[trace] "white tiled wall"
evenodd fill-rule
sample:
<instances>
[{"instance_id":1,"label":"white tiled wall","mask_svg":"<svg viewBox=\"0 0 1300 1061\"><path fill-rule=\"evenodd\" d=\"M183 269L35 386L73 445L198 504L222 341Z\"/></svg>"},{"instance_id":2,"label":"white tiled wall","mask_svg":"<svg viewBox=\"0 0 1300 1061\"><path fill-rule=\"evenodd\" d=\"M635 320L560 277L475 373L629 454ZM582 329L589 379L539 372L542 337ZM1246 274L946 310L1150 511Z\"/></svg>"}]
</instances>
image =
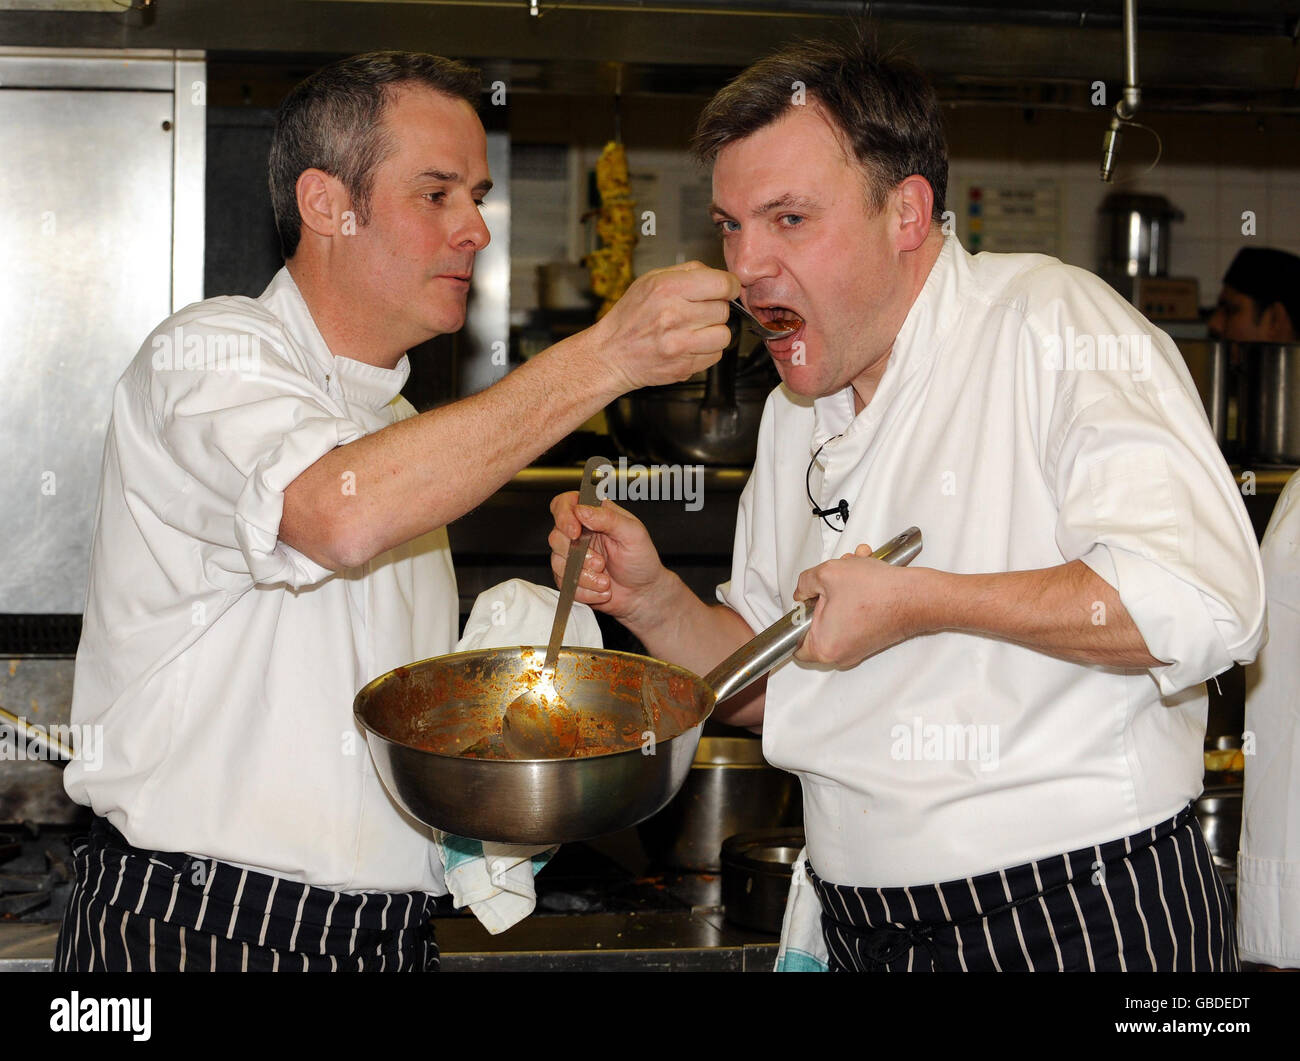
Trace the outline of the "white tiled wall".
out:
<instances>
[{"instance_id":1,"label":"white tiled wall","mask_svg":"<svg viewBox=\"0 0 1300 1061\"><path fill-rule=\"evenodd\" d=\"M958 231L966 238L964 214L967 190L971 184L1029 178L1045 178L1059 181L1063 192L1059 250L1063 261L1096 270L1100 259L1098 209L1104 198L1113 191L1164 195L1185 214L1185 220L1174 224L1171 238L1170 275L1198 277L1202 306L1213 305L1224 272L1238 250L1246 245L1276 247L1300 254L1300 169L1257 170L1233 165L1159 164L1154 171L1123 185L1103 185L1098 176L1099 150L1097 160L1062 162L1021 162L1000 159L955 157L951 160L949 206L958 214ZM1242 212L1249 210L1255 214L1255 235L1243 235Z\"/></svg>"}]
</instances>

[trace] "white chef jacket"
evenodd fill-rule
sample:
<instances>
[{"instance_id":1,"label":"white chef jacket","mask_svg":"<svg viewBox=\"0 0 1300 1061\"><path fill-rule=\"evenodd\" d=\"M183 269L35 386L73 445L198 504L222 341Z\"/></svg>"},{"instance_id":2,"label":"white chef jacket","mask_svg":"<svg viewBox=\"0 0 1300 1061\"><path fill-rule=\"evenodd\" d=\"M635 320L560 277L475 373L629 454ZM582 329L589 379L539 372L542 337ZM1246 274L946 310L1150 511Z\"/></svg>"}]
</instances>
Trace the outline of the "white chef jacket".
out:
<instances>
[{"instance_id":1,"label":"white chef jacket","mask_svg":"<svg viewBox=\"0 0 1300 1061\"><path fill-rule=\"evenodd\" d=\"M1268 600L1269 642L1247 674L1245 725L1253 754L1246 758L1243 821L1237 874L1238 948L1242 959L1282 967L1300 967L1300 701L1297 651L1300 647L1300 474L1290 478L1276 504L1261 545Z\"/></svg>"},{"instance_id":2,"label":"white chef jacket","mask_svg":"<svg viewBox=\"0 0 1300 1061\"><path fill-rule=\"evenodd\" d=\"M867 542L875 547L914 523L924 532L924 550L913 564L962 574L1042 569L1080 558L1115 588L1160 665L1148 672L1071 663L991 637L952 631L915 637L844 671L790 660L769 676L763 732L765 757L801 777L810 862L823 879L854 886L902 886L959 879L1128 835L1172 816L1201 790L1207 678L1254 656L1265 632L1262 574L1251 524L1175 345L1095 276L1042 255L969 254L950 236L895 341L888 366L870 403L855 417L850 388L812 402L778 387L764 409L754 470L740 501L731 579L717 594L757 630L788 611L799 573ZM804 481L814 452L826 442L812 473L812 494L821 508L848 499L851 515L842 534L811 515ZM1080 626L1105 619L1097 606L1080 614ZM1097 339L1107 343L1104 363L1124 368L1097 369ZM1134 337L1121 363L1117 336Z\"/></svg>"},{"instance_id":3,"label":"white chef jacket","mask_svg":"<svg viewBox=\"0 0 1300 1061\"><path fill-rule=\"evenodd\" d=\"M101 727L102 768L76 761L66 768L65 787L72 798L106 817L137 847L195 853L339 891L446 891L429 830L405 817L387 797L351 713L354 694L369 680L397 666L451 651L457 631L457 592L445 530L439 529L336 575L277 539L286 486L323 454L415 413L399 392L410 371L405 357L393 371L331 354L287 268L280 270L260 298L222 297L191 305L161 324L128 367L115 390L104 460L82 637L76 660L72 710L74 724ZM338 503L349 503L349 482L343 480Z\"/></svg>"}]
</instances>

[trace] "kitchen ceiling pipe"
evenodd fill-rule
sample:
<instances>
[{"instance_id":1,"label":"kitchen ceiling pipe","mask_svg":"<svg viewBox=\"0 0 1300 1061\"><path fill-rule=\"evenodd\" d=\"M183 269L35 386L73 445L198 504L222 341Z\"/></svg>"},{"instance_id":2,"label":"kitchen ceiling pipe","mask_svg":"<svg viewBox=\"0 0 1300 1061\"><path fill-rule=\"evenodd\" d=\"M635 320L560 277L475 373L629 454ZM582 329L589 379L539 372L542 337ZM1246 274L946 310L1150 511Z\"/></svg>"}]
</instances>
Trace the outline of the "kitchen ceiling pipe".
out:
<instances>
[{"instance_id":1,"label":"kitchen ceiling pipe","mask_svg":"<svg viewBox=\"0 0 1300 1061\"><path fill-rule=\"evenodd\" d=\"M1108 183L1112 182L1114 167L1121 141L1121 127L1135 116L1141 100L1138 72L1136 28L1136 0L1124 0L1123 15L1125 58L1125 83L1122 96L1116 103L1110 125L1103 139L1103 154L1100 171L1101 181Z\"/></svg>"},{"instance_id":2,"label":"kitchen ceiling pipe","mask_svg":"<svg viewBox=\"0 0 1300 1061\"><path fill-rule=\"evenodd\" d=\"M668 13L683 15L723 14L742 17L829 18L859 18L886 21L931 21L972 25L989 24L1114 30L1128 21L1127 16L1084 2L1051 6L931 2L918 0L653 0L360 0L360 2L455 7L492 7L513 9L541 19L553 11ZM1224 2L1219 11L1193 2L1184 7L1176 0L1162 0L1144 16L1149 29L1201 33L1293 37L1300 29L1300 20L1281 12L1268 0L1241 0L1237 3ZM330 2L355 3L359 0L326 0Z\"/></svg>"}]
</instances>

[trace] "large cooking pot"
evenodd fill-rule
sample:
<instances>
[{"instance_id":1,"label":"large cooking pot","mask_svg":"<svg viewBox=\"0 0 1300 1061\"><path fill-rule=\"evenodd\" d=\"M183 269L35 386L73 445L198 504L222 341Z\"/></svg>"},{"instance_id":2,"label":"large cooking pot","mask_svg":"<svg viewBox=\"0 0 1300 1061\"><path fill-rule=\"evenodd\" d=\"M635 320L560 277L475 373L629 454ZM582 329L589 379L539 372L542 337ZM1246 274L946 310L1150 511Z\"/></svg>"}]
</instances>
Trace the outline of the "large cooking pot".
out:
<instances>
[{"instance_id":1,"label":"large cooking pot","mask_svg":"<svg viewBox=\"0 0 1300 1061\"><path fill-rule=\"evenodd\" d=\"M1106 254L1101 263L1101 272L1113 275L1165 277L1168 270L1171 224L1184 218L1183 213L1175 208L1165 196L1113 193L1105 199L1099 209L1102 225L1102 246Z\"/></svg>"},{"instance_id":2,"label":"large cooking pot","mask_svg":"<svg viewBox=\"0 0 1300 1061\"><path fill-rule=\"evenodd\" d=\"M1300 464L1300 344L1240 343L1235 345L1240 354L1247 382L1247 399L1243 419L1245 456L1253 460L1283 464Z\"/></svg>"},{"instance_id":3,"label":"large cooking pot","mask_svg":"<svg viewBox=\"0 0 1300 1061\"><path fill-rule=\"evenodd\" d=\"M702 737L685 783L667 806L637 827L643 850L658 864L690 870L718 872L723 843L727 837L765 828L802 825L801 787L795 775L769 765L763 756L761 739L751 737Z\"/></svg>"},{"instance_id":4,"label":"large cooking pot","mask_svg":"<svg viewBox=\"0 0 1300 1061\"><path fill-rule=\"evenodd\" d=\"M1215 439L1226 456L1235 456L1238 447L1240 407L1242 400L1238 384L1241 375L1235 371L1229 342L1211 339L1178 339L1176 344L1187 366L1207 414Z\"/></svg>"},{"instance_id":5,"label":"large cooking pot","mask_svg":"<svg viewBox=\"0 0 1300 1061\"><path fill-rule=\"evenodd\" d=\"M587 839L633 826L663 807L686 779L704 723L717 702L741 690L794 652L812 621L813 608L806 605L795 608L701 679L684 668L647 657L606 650L561 650L556 667L554 688L579 717L579 745L572 758L519 760L508 758L500 735L504 708L538 681L543 655L530 647L461 652L398 668L370 682L355 697L354 712L385 788L402 809L424 824L459 835L498 842L546 845ZM912 527L874 553L891 564L907 564L921 549L921 532Z\"/></svg>"}]
</instances>

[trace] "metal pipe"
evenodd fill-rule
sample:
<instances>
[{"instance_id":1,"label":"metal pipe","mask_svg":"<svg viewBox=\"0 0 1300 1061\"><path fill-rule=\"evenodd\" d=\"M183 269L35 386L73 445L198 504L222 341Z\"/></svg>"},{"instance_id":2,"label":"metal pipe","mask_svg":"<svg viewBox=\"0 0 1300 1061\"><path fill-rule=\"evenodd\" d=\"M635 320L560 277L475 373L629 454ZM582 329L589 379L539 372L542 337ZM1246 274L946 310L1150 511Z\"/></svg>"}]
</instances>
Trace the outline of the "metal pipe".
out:
<instances>
[{"instance_id":1,"label":"metal pipe","mask_svg":"<svg viewBox=\"0 0 1300 1061\"><path fill-rule=\"evenodd\" d=\"M1122 16L1081 3L1075 7L997 7L958 3L930 3L907 0L871 2L864 0L396 0L396 2L448 7L496 7L514 9L544 17L548 12L566 10L642 13L723 14L730 16L804 18L867 18L880 21L948 22L969 25L992 24L1095 29L1118 29L1122 23ZM1292 38L1300 28L1293 16L1252 11L1205 11L1192 6L1147 13L1146 22L1151 30ZM395 0L359 0L365 2L389 4ZM358 0L325 0L353 4Z\"/></svg>"},{"instance_id":2,"label":"metal pipe","mask_svg":"<svg viewBox=\"0 0 1300 1061\"><path fill-rule=\"evenodd\" d=\"M1117 105L1117 114L1124 119L1130 118L1135 114L1140 102L1140 92L1138 72L1137 36L1136 23L1136 0L1124 0L1123 15L1123 24L1125 55L1125 83L1122 100L1123 111Z\"/></svg>"},{"instance_id":3,"label":"metal pipe","mask_svg":"<svg viewBox=\"0 0 1300 1061\"><path fill-rule=\"evenodd\" d=\"M1103 155L1100 170L1100 177L1103 182L1111 183L1122 138L1122 125L1136 114L1141 98L1138 76L1136 25L1136 0L1124 0L1123 15L1125 59L1125 83L1121 97L1115 104L1114 113L1103 139Z\"/></svg>"}]
</instances>

